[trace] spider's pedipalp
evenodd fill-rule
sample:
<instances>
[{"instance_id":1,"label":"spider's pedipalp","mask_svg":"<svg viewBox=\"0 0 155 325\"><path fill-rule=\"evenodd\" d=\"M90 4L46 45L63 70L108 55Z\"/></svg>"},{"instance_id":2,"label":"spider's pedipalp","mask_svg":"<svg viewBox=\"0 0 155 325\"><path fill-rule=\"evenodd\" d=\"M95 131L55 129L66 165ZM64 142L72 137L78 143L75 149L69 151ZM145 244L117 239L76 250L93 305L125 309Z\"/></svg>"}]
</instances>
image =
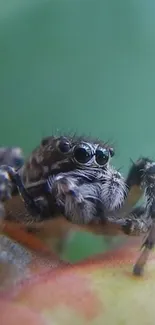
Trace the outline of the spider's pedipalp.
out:
<instances>
[{"instance_id":1,"label":"spider's pedipalp","mask_svg":"<svg viewBox=\"0 0 155 325\"><path fill-rule=\"evenodd\" d=\"M77 170L77 171L65 173L62 173L54 177L48 178L48 185L52 195L55 199L56 205L62 212L66 217L69 220L73 223L80 224L87 224L93 220L97 219L97 203L95 202L99 200L99 195L100 187L96 182L93 184L90 183L88 175L84 175L84 170Z\"/></svg>"},{"instance_id":2,"label":"spider's pedipalp","mask_svg":"<svg viewBox=\"0 0 155 325\"><path fill-rule=\"evenodd\" d=\"M104 171L103 176L102 186L101 193L101 200L103 203L106 209L111 211L115 211L121 208L127 195L127 187L124 179L120 173L110 166Z\"/></svg>"}]
</instances>

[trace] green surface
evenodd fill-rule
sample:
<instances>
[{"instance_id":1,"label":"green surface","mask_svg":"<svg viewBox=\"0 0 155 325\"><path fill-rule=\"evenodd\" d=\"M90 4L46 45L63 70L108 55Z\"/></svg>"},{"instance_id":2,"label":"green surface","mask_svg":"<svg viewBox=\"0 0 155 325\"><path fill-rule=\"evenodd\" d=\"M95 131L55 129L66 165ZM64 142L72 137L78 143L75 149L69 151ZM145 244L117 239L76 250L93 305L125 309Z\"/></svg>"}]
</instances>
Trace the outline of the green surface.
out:
<instances>
[{"instance_id":1,"label":"green surface","mask_svg":"<svg viewBox=\"0 0 155 325\"><path fill-rule=\"evenodd\" d=\"M93 236L95 235L89 233L77 232L71 239L66 242L64 249L64 251L61 256L63 259L71 261L73 263L77 262L77 261L86 259L87 257L102 253L117 246L117 247L121 246L124 240L125 239L119 238L118 240L118 237L112 238L111 237L105 238L102 236Z\"/></svg>"},{"instance_id":2,"label":"green surface","mask_svg":"<svg viewBox=\"0 0 155 325\"><path fill-rule=\"evenodd\" d=\"M154 134L155 108L155 2L150 0L51 0L0 0L0 110L1 114L0 123L1 145L16 144L22 146L27 154L39 142L41 137L57 131L74 131L99 136L106 140L110 139L115 143L117 156L115 162L118 167L123 166L125 172L128 167L130 158L135 159L141 154L155 156ZM96 244L90 240L89 250Z\"/></svg>"}]
</instances>

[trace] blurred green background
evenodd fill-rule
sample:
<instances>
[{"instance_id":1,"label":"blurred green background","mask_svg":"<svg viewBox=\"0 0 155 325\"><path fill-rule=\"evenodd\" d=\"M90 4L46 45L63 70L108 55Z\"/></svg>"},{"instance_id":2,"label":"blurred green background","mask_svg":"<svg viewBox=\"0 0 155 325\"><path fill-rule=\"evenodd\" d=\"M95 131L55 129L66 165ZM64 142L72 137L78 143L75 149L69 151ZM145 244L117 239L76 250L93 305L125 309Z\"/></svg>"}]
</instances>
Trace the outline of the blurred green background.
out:
<instances>
[{"instance_id":1,"label":"blurred green background","mask_svg":"<svg viewBox=\"0 0 155 325\"><path fill-rule=\"evenodd\" d=\"M114 162L118 168L122 165L124 173L129 168L130 158L136 159L141 155L155 156L154 134L155 112L155 1L151 0L42 0L0 0L0 131L1 145L21 145L27 154L36 146L42 137L60 131L71 131L89 134L114 142L117 154ZM82 257L95 251L103 250L103 239L81 234L78 238L72 241L67 256Z\"/></svg>"}]
</instances>

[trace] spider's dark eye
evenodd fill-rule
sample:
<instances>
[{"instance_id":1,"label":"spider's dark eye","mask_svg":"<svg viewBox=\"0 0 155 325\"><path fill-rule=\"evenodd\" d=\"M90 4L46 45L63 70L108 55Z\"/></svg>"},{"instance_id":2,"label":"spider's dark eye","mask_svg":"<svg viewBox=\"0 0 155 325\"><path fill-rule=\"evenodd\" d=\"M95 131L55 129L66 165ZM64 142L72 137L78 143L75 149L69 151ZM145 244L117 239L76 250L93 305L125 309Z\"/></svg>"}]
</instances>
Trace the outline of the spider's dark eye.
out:
<instances>
[{"instance_id":1,"label":"spider's dark eye","mask_svg":"<svg viewBox=\"0 0 155 325\"><path fill-rule=\"evenodd\" d=\"M109 150L99 147L98 147L96 151L96 156L95 154L96 158L96 161L98 165L103 166L108 162L109 158Z\"/></svg>"},{"instance_id":2,"label":"spider's dark eye","mask_svg":"<svg viewBox=\"0 0 155 325\"><path fill-rule=\"evenodd\" d=\"M71 147L71 143L66 139L61 139L59 142L58 146L59 150L63 153L68 153L70 151Z\"/></svg>"},{"instance_id":3,"label":"spider's dark eye","mask_svg":"<svg viewBox=\"0 0 155 325\"><path fill-rule=\"evenodd\" d=\"M74 157L74 159L78 162L82 164L84 164L88 162L92 157L92 152L90 147L86 144L82 144L80 145L79 145L74 148L74 153L73 151Z\"/></svg>"}]
</instances>

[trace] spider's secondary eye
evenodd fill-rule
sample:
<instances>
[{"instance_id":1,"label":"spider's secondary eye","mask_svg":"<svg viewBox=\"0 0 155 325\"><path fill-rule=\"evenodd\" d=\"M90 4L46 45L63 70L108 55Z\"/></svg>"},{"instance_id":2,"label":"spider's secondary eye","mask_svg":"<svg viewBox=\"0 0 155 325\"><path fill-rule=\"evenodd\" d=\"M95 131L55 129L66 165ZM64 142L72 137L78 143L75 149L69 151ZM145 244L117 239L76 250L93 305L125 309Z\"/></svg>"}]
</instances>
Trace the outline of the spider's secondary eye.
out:
<instances>
[{"instance_id":1,"label":"spider's secondary eye","mask_svg":"<svg viewBox=\"0 0 155 325\"><path fill-rule=\"evenodd\" d=\"M96 161L98 165L103 166L108 162L109 158L109 150L102 148L98 147L96 151Z\"/></svg>"},{"instance_id":2,"label":"spider's secondary eye","mask_svg":"<svg viewBox=\"0 0 155 325\"><path fill-rule=\"evenodd\" d=\"M68 153L70 151L71 147L71 144L70 143L67 139L63 138L65 139L61 139L59 142L58 146L59 150L63 153Z\"/></svg>"},{"instance_id":3,"label":"spider's secondary eye","mask_svg":"<svg viewBox=\"0 0 155 325\"><path fill-rule=\"evenodd\" d=\"M92 152L90 147L84 144L82 144L80 145L75 147L74 150L74 159L78 162L82 164L84 164L88 162L92 157Z\"/></svg>"}]
</instances>

